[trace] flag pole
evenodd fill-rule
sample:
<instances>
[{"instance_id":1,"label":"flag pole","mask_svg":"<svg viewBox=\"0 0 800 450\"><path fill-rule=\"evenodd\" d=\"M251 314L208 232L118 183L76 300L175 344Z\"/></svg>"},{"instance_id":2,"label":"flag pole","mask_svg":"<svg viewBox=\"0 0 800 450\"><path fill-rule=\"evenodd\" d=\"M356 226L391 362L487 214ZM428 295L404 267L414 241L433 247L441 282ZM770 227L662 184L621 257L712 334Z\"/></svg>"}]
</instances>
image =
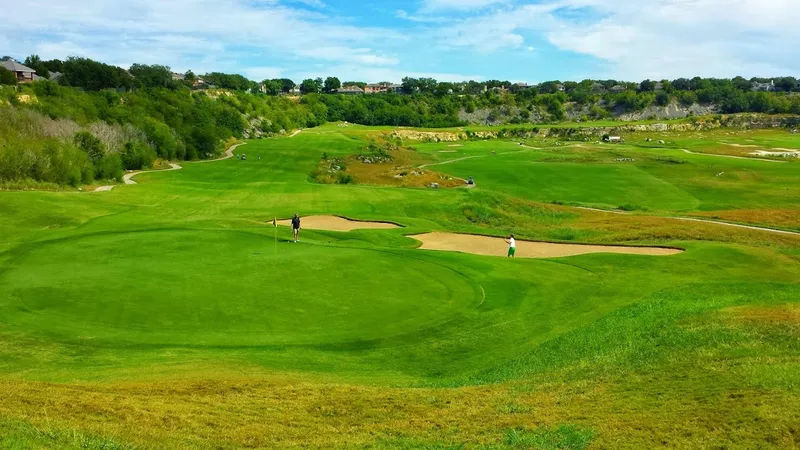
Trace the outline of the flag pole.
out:
<instances>
[{"instance_id":1,"label":"flag pole","mask_svg":"<svg viewBox=\"0 0 800 450\"><path fill-rule=\"evenodd\" d=\"M277 255L277 219L276 216L273 220L274 236L274 245L275 255Z\"/></svg>"}]
</instances>

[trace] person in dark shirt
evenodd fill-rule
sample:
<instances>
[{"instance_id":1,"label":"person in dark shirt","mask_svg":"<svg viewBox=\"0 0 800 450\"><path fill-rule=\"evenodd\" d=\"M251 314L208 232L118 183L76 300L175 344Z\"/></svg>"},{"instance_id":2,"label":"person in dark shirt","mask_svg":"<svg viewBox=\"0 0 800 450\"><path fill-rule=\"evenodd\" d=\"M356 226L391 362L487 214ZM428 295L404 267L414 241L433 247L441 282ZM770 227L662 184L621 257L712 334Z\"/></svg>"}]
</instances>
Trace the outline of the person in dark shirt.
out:
<instances>
[{"instance_id":1,"label":"person in dark shirt","mask_svg":"<svg viewBox=\"0 0 800 450\"><path fill-rule=\"evenodd\" d=\"M300 218L298 214L296 213L292 219L292 225L294 241L295 243L298 242L298 238L300 229Z\"/></svg>"}]
</instances>

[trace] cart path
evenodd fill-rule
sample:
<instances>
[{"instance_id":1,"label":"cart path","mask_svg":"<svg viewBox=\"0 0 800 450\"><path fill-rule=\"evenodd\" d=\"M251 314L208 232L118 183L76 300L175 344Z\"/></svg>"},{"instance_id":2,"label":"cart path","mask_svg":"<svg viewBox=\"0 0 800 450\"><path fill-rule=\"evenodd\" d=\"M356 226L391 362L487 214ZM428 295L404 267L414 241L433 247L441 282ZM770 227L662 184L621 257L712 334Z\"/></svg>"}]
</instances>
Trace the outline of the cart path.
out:
<instances>
[{"instance_id":1,"label":"cart path","mask_svg":"<svg viewBox=\"0 0 800 450\"><path fill-rule=\"evenodd\" d=\"M685 217L675 216L664 216L664 218L671 219L697 222L720 225L767 232L800 236L800 232L797 232L757 226L747 225L715 220ZM587 207L576 207L573 208L579 209L616 214L630 215L627 211L609 210Z\"/></svg>"},{"instance_id":2,"label":"cart path","mask_svg":"<svg viewBox=\"0 0 800 450\"><path fill-rule=\"evenodd\" d=\"M138 184L131 178L143 173L172 171L182 169L182 166L174 163L170 163L170 168L168 169L151 170L143 171L135 171L128 173L123 176L123 183L127 185ZM228 159L233 157L233 153L235 149L246 144L247 143L242 143L236 144L228 148L223 156L219 158L211 160L197 161L193 163L203 163L214 162ZM93 192L107 192L112 190L117 185L98 186Z\"/></svg>"}]
</instances>

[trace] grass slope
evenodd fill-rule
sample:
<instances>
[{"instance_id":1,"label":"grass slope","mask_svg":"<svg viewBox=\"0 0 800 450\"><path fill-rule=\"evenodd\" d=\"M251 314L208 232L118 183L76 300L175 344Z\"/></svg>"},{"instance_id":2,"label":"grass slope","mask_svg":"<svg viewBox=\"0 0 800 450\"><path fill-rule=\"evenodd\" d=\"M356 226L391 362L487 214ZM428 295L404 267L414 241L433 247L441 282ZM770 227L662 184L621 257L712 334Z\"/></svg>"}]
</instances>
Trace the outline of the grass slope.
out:
<instances>
[{"instance_id":1,"label":"grass slope","mask_svg":"<svg viewBox=\"0 0 800 450\"><path fill-rule=\"evenodd\" d=\"M677 149L550 145L540 151L501 141L417 145L417 152L438 164L435 170L478 179L478 189L402 189L378 186L313 184L308 178L322 154L346 156L360 150L359 136L326 126L293 137L251 142L240 149L249 159L185 165L182 171L142 174L136 184L101 193L0 192L0 439L0 448L237 448L241 447L398 448L496 448L791 447L798 444L800 351L797 307L800 296L800 237L668 220L663 215L724 208L736 211L761 207L793 210L798 181L795 165L688 155ZM495 234L513 232L522 237L565 241L675 245L687 252L667 257L597 254L546 260L516 260L420 250L404 235L437 230ZM289 229L266 224L296 212L395 221L405 228L348 232L302 231L300 244L288 243ZM554 201L612 207L628 204L649 210L625 216L542 203ZM739 177L731 183L708 173L723 170ZM614 162L620 157L636 159L628 164Z\"/></svg>"}]
</instances>

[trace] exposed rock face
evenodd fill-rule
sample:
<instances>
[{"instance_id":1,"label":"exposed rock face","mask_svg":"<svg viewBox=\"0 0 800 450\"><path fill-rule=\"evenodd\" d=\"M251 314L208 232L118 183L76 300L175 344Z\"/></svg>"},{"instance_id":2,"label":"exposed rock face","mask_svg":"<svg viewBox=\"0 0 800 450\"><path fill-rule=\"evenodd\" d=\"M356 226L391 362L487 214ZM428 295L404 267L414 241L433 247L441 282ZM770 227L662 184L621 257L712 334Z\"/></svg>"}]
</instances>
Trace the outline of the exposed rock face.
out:
<instances>
[{"instance_id":1,"label":"exposed rock face","mask_svg":"<svg viewBox=\"0 0 800 450\"><path fill-rule=\"evenodd\" d=\"M650 106L639 112L621 114L617 116L617 120L627 121L650 120L648 119L662 120L679 119L691 116L701 116L718 113L718 108L713 105L705 105L694 104L690 106L684 106L674 103L664 107L656 106Z\"/></svg>"},{"instance_id":2,"label":"exposed rock face","mask_svg":"<svg viewBox=\"0 0 800 450\"><path fill-rule=\"evenodd\" d=\"M757 129L800 126L800 117L788 116L771 116L755 114L741 114L725 116L721 115L706 119L691 119L687 122L677 123L627 124L622 123L616 126L600 127L565 127L539 128L535 127L527 128L510 128L488 131L473 131L467 130L455 132L433 132L409 130L397 130L392 133L392 137L407 140L425 142L450 142L473 139L564 137L580 137L593 138L602 136L606 134L620 134L638 132L671 132L702 131L722 128Z\"/></svg>"},{"instance_id":3,"label":"exposed rock face","mask_svg":"<svg viewBox=\"0 0 800 450\"><path fill-rule=\"evenodd\" d=\"M392 133L392 138L399 138L404 140L408 140L424 142L454 142L468 138L466 134L462 132L457 133L453 132L430 132L410 130L397 130Z\"/></svg>"}]
</instances>

